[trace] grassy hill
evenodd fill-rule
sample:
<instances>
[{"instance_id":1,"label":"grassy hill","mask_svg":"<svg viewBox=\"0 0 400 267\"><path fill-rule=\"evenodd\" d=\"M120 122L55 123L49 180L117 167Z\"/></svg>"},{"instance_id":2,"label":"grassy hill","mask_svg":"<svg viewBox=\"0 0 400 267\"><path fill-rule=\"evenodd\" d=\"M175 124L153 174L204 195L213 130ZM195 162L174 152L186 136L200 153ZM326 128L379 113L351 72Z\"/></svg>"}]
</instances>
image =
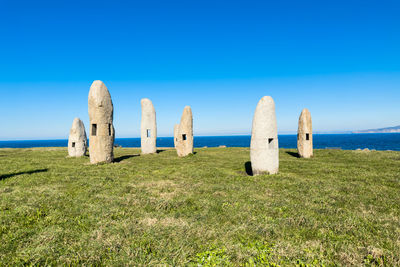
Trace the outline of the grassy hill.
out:
<instances>
[{"instance_id":1,"label":"grassy hill","mask_svg":"<svg viewBox=\"0 0 400 267\"><path fill-rule=\"evenodd\" d=\"M89 158L66 158L66 149L42 148L38 149L0 149L0 265L30 264L111 265L225 265L317 265L400 265L400 152L370 152L327 150L316 150L314 159L298 159L294 150L280 150L280 174L271 176L249 176L249 148L216 148L196 149L197 154L184 158L178 158L174 150L166 150L154 155L139 156L139 149L115 149L116 162L108 165L89 165Z\"/></svg>"}]
</instances>

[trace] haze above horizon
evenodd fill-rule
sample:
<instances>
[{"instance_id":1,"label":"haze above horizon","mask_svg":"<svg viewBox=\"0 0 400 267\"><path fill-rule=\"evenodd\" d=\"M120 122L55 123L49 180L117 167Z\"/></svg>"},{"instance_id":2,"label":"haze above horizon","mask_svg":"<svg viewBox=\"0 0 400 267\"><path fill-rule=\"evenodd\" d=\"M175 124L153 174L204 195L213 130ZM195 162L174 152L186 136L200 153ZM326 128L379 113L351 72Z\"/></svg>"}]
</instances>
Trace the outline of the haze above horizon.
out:
<instances>
[{"instance_id":1,"label":"haze above horizon","mask_svg":"<svg viewBox=\"0 0 400 267\"><path fill-rule=\"evenodd\" d=\"M400 125L400 36L399 1L252 1L152 1L18 1L2 0L0 4L0 39L0 101L1 123L0 140L67 138L73 119L80 116L88 130L87 97L91 83L98 79L104 81L112 96L114 107L114 121L117 137L138 137L141 117L140 99L146 97L151 99L156 109L159 136L172 136L174 124L179 122L184 106L189 104L193 109L195 135L249 134L255 108L261 96L270 95L275 99L279 132L296 132L299 114L303 108L308 108L312 114L314 130L321 132L362 130Z\"/></svg>"}]
</instances>

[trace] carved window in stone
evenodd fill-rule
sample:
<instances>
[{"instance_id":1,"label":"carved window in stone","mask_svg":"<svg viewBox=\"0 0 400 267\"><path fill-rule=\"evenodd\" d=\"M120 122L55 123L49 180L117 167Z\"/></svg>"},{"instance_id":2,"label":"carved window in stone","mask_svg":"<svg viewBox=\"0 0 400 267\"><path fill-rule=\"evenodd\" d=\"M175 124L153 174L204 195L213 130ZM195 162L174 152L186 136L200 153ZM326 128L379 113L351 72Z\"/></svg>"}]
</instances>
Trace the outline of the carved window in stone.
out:
<instances>
[{"instance_id":1,"label":"carved window in stone","mask_svg":"<svg viewBox=\"0 0 400 267\"><path fill-rule=\"evenodd\" d=\"M184 142L187 138L186 139L186 134L182 134L182 139Z\"/></svg>"},{"instance_id":2,"label":"carved window in stone","mask_svg":"<svg viewBox=\"0 0 400 267\"><path fill-rule=\"evenodd\" d=\"M72 148L75 148L75 142L72 142Z\"/></svg>"},{"instance_id":3,"label":"carved window in stone","mask_svg":"<svg viewBox=\"0 0 400 267\"><path fill-rule=\"evenodd\" d=\"M92 124L91 133L92 136L96 136L97 134L97 124Z\"/></svg>"},{"instance_id":4,"label":"carved window in stone","mask_svg":"<svg viewBox=\"0 0 400 267\"><path fill-rule=\"evenodd\" d=\"M110 137L112 133L110 132L112 132L111 129L111 124L108 124L108 134Z\"/></svg>"},{"instance_id":5,"label":"carved window in stone","mask_svg":"<svg viewBox=\"0 0 400 267\"><path fill-rule=\"evenodd\" d=\"M273 149L274 147L274 141L273 143L274 139L272 138L268 138L268 147L269 149Z\"/></svg>"},{"instance_id":6,"label":"carved window in stone","mask_svg":"<svg viewBox=\"0 0 400 267\"><path fill-rule=\"evenodd\" d=\"M306 133L306 140L309 141L310 139L310 134L308 133Z\"/></svg>"},{"instance_id":7,"label":"carved window in stone","mask_svg":"<svg viewBox=\"0 0 400 267\"><path fill-rule=\"evenodd\" d=\"M151 131L152 130L148 129L147 128L146 133L147 138L150 138L151 136Z\"/></svg>"}]
</instances>

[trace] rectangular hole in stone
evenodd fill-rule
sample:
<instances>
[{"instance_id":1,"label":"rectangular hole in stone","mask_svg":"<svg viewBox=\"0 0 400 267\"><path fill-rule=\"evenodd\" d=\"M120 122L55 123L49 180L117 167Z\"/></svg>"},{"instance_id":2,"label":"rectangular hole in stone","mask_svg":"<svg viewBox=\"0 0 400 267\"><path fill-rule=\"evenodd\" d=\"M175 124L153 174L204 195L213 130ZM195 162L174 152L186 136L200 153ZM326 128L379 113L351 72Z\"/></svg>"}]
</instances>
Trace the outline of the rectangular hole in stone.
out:
<instances>
[{"instance_id":1,"label":"rectangular hole in stone","mask_svg":"<svg viewBox=\"0 0 400 267\"><path fill-rule=\"evenodd\" d=\"M307 141L310 140L310 134L308 133L306 133L306 139Z\"/></svg>"},{"instance_id":2,"label":"rectangular hole in stone","mask_svg":"<svg viewBox=\"0 0 400 267\"><path fill-rule=\"evenodd\" d=\"M151 130L149 129L148 128L146 132L147 138L150 138L151 136Z\"/></svg>"},{"instance_id":3,"label":"rectangular hole in stone","mask_svg":"<svg viewBox=\"0 0 400 267\"><path fill-rule=\"evenodd\" d=\"M75 142L72 142L72 146L74 149L75 145Z\"/></svg>"},{"instance_id":4,"label":"rectangular hole in stone","mask_svg":"<svg viewBox=\"0 0 400 267\"><path fill-rule=\"evenodd\" d=\"M274 148L274 144L273 143L274 139L272 138L268 138L268 143L269 149L273 149Z\"/></svg>"},{"instance_id":5,"label":"rectangular hole in stone","mask_svg":"<svg viewBox=\"0 0 400 267\"><path fill-rule=\"evenodd\" d=\"M110 137L111 135L111 124L108 124L108 133Z\"/></svg>"},{"instance_id":6,"label":"rectangular hole in stone","mask_svg":"<svg viewBox=\"0 0 400 267\"><path fill-rule=\"evenodd\" d=\"M186 138L186 134L182 134L182 140L184 140L185 142Z\"/></svg>"},{"instance_id":7,"label":"rectangular hole in stone","mask_svg":"<svg viewBox=\"0 0 400 267\"><path fill-rule=\"evenodd\" d=\"M97 134L97 124L92 124L91 134L92 136L96 136Z\"/></svg>"}]
</instances>

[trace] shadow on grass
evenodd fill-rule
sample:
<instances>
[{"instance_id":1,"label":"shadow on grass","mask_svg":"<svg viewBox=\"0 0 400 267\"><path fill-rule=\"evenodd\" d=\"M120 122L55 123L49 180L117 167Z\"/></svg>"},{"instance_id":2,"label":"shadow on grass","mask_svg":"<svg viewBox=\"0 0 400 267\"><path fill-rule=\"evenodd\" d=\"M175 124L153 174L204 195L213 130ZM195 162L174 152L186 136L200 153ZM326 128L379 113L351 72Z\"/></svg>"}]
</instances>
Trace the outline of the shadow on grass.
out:
<instances>
[{"instance_id":1,"label":"shadow on grass","mask_svg":"<svg viewBox=\"0 0 400 267\"><path fill-rule=\"evenodd\" d=\"M156 151L157 154L160 153L167 151L164 149L160 149Z\"/></svg>"},{"instance_id":2,"label":"shadow on grass","mask_svg":"<svg viewBox=\"0 0 400 267\"><path fill-rule=\"evenodd\" d=\"M247 162L244 164L245 170L247 174L247 175L252 176L253 176L252 168L251 163L249 160L248 162Z\"/></svg>"},{"instance_id":3,"label":"shadow on grass","mask_svg":"<svg viewBox=\"0 0 400 267\"><path fill-rule=\"evenodd\" d=\"M299 158L300 158L299 154L296 152L291 152L290 151L286 152L286 153L294 157Z\"/></svg>"},{"instance_id":4,"label":"shadow on grass","mask_svg":"<svg viewBox=\"0 0 400 267\"><path fill-rule=\"evenodd\" d=\"M139 154L134 154L130 155L126 155L115 158L114 157L114 161L112 162L118 163L122 161L133 157L137 157L141 155Z\"/></svg>"},{"instance_id":5,"label":"shadow on grass","mask_svg":"<svg viewBox=\"0 0 400 267\"><path fill-rule=\"evenodd\" d=\"M10 178L16 176L26 174L32 174L37 173L46 172L48 171L47 167L46 169L41 169L28 171L15 173L3 175L0 176L0 181L4 179Z\"/></svg>"}]
</instances>

